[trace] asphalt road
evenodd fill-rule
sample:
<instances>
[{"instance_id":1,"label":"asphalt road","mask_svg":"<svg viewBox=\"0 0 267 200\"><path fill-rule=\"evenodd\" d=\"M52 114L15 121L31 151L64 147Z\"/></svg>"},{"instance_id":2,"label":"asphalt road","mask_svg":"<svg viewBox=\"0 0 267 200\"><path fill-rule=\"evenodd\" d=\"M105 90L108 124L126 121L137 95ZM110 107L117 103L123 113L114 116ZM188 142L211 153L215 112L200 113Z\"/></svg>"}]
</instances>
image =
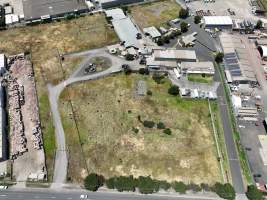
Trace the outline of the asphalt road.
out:
<instances>
[{"instance_id":1,"label":"asphalt road","mask_svg":"<svg viewBox=\"0 0 267 200\"><path fill-rule=\"evenodd\" d=\"M3 200L7 199L10 200L53 200L51 199L58 200L79 200L81 194L87 194L88 196L87 200L144 200L198 200L221 200L221 198L209 194L197 195L191 194L193 195L188 195L166 194L159 194L145 195L134 193L127 193L109 192L103 191L105 192L99 192L77 191L67 190L61 191L45 190L38 190L32 189L32 191L26 190L28 191L10 191L8 190L4 191L0 191L0 199Z\"/></svg>"},{"instance_id":2,"label":"asphalt road","mask_svg":"<svg viewBox=\"0 0 267 200\"><path fill-rule=\"evenodd\" d=\"M221 80L221 83L217 90L218 100L219 105L220 109L221 118L224 131L224 136L226 147L229 162L231 175L232 179L232 183L236 193L243 194L245 193L244 185L242 177L239 159L233 137L233 131L231 126L230 117L228 113L228 109L225 96L224 94L223 81L225 80ZM219 72L217 72L215 76L215 81L220 81L220 79Z\"/></svg>"}]
</instances>

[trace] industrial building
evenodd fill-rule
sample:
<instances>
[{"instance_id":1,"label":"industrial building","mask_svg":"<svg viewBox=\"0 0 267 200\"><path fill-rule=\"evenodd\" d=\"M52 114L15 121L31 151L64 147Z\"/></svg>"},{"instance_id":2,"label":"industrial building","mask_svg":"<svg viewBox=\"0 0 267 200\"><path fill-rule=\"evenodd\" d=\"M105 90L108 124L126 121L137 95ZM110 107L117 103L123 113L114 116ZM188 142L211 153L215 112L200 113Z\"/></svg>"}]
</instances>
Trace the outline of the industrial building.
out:
<instances>
[{"instance_id":1,"label":"industrial building","mask_svg":"<svg viewBox=\"0 0 267 200\"><path fill-rule=\"evenodd\" d=\"M33 0L22 0L23 4L24 18L27 21L33 21L37 20L53 18L62 17L67 14L78 13L88 12L89 10L84 0L37 0L39 1Z\"/></svg>"},{"instance_id":2,"label":"industrial building","mask_svg":"<svg viewBox=\"0 0 267 200\"><path fill-rule=\"evenodd\" d=\"M6 67L7 63L6 56L4 54L0 54L0 76L2 76L6 71Z\"/></svg>"},{"instance_id":3,"label":"industrial building","mask_svg":"<svg viewBox=\"0 0 267 200\"><path fill-rule=\"evenodd\" d=\"M235 37L231 35L226 33L222 33L220 36L220 41L223 48L224 56L224 65L226 78L228 83L245 84L256 84L257 80L254 72L253 69L251 69L249 60L248 59L249 55L245 49L239 48L242 44L239 38L235 38Z\"/></svg>"},{"instance_id":4,"label":"industrial building","mask_svg":"<svg viewBox=\"0 0 267 200\"><path fill-rule=\"evenodd\" d=\"M113 25L116 33L120 39L121 42L124 46L126 48L135 47L133 48L139 49L141 45L138 39L138 36L140 33L129 17L125 16L122 10L118 8L114 9L105 11L107 17L110 18Z\"/></svg>"},{"instance_id":5,"label":"industrial building","mask_svg":"<svg viewBox=\"0 0 267 200\"><path fill-rule=\"evenodd\" d=\"M1 84L0 86L0 161L4 161L8 159L8 145L7 136L8 138L7 131L7 123L6 119L5 104L5 91L3 86Z\"/></svg>"},{"instance_id":6,"label":"industrial building","mask_svg":"<svg viewBox=\"0 0 267 200\"><path fill-rule=\"evenodd\" d=\"M105 9L119 6L133 3L143 2L145 0L100 0L100 1L102 8L104 8Z\"/></svg>"},{"instance_id":7,"label":"industrial building","mask_svg":"<svg viewBox=\"0 0 267 200\"><path fill-rule=\"evenodd\" d=\"M161 38L161 34L156 27L152 26L153 27L148 27L143 29L144 34L150 36L153 41L156 41L160 36Z\"/></svg>"},{"instance_id":8,"label":"industrial building","mask_svg":"<svg viewBox=\"0 0 267 200\"><path fill-rule=\"evenodd\" d=\"M156 61L166 61L187 62L195 62L197 61L196 54L194 50L185 50L167 49L159 49L154 50L154 57Z\"/></svg>"},{"instance_id":9,"label":"industrial building","mask_svg":"<svg viewBox=\"0 0 267 200\"><path fill-rule=\"evenodd\" d=\"M212 29L216 28L221 29L232 29L233 27L233 22L231 18L232 17L226 16L205 16L203 17L204 23L205 28Z\"/></svg>"},{"instance_id":10,"label":"industrial building","mask_svg":"<svg viewBox=\"0 0 267 200\"><path fill-rule=\"evenodd\" d=\"M214 66L212 62L181 62L180 67L181 72L185 74L199 74L214 75L215 71Z\"/></svg>"},{"instance_id":11,"label":"industrial building","mask_svg":"<svg viewBox=\"0 0 267 200\"><path fill-rule=\"evenodd\" d=\"M149 69L160 70L162 68L169 69L176 68L178 65L176 61L165 61L167 60L163 61L155 60L155 57L153 56L146 58L146 64Z\"/></svg>"}]
</instances>

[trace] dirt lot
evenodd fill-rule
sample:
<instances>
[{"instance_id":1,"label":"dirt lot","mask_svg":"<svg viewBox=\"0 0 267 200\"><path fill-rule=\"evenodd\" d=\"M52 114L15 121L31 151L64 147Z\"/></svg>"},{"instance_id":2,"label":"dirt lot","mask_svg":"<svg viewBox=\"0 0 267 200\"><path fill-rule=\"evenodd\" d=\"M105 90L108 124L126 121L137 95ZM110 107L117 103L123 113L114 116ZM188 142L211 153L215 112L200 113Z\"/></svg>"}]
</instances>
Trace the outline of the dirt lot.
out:
<instances>
[{"instance_id":1,"label":"dirt lot","mask_svg":"<svg viewBox=\"0 0 267 200\"><path fill-rule=\"evenodd\" d=\"M163 84L156 84L150 77L133 74L129 76L122 74L116 76L74 85L69 87L62 93L60 107L69 153L69 164L68 175L75 182L81 182L88 172L95 172L100 173L108 177L116 175L150 175L155 178L171 181L176 180L182 180L186 182L192 181L196 183L206 182L211 183L221 180L218 164L216 158L216 153L211 128L207 102L200 100L186 100L171 96L167 92L170 85L169 81L166 79ZM168 135L156 128L145 128L140 121L150 120L156 123L163 122L167 128L171 128L172 134ZM135 92L137 80L145 80L147 84L148 90L152 91L152 96L138 97ZM70 97L73 108L74 114L73 114L69 99ZM75 119L77 123L78 131L75 125Z\"/></svg>"},{"instance_id":2,"label":"dirt lot","mask_svg":"<svg viewBox=\"0 0 267 200\"><path fill-rule=\"evenodd\" d=\"M138 25L142 28L150 26L158 26L156 27L162 26L166 26L166 22L173 19L178 17L179 13L180 7L176 2L175 0L164 0L156 2L144 4L131 7L130 8L131 14L135 20Z\"/></svg>"},{"instance_id":3,"label":"dirt lot","mask_svg":"<svg viewBox=\"0 0 267 200\"><path fill-rule=\"evenodd\" d=\"M96 13L95 15L82 17L71 20L18 28L0 32L0 51L9 54L15 54L23 52L27 50L32 53L32 60L35 73L38 94L41 118L47 162L49 172L51 172L55 145L54 136L54 131L50 112L46 86L46 82L58 83L63 78L63 74L59 64L57 49L58 49L60 54L68 52L77 51L104 46L107 44L111 44L117 41L116 33L108 27L104 16ZM79 62L79 58L67 58L63 63L63 68L67 77Z\"/></svg>"}]
</instances>

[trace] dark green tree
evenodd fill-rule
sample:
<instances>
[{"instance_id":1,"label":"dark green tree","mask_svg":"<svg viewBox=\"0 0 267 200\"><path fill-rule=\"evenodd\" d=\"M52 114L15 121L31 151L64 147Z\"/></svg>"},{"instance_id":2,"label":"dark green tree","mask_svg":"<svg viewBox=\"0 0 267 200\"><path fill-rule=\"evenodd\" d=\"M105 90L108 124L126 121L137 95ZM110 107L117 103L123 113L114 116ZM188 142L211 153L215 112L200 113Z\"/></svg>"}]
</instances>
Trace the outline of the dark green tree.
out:
<instances>
[{"instance_id":1,"label":"dark green tree","mask_svg":"<svg viewBox=\"0 0 267 200\"><path fill-rule=\"evenodd\" d=\"M112 177L108 179L105 181L105 183L107 187L107 188L111 189L115 189L115 185L116 177Z\"/></svg>"},{"instance_id":2,"label":"dark green tree","mask_svg":"<svg viewBox=\"0 0 267 200\"><path fill-rule=\"evenodd\" d=\"M255 26L255 29L259 29L263 28L263 22L260 20L258 20Z\"/></svg>"},{"instance_id":3,"label":"dark green tree","mask_svg":"<svg viewBox=\"0 0 267 200\"><path fill-rule=\"evenodd\" d=\"M143 123L144 127L151 128L153 128L155 125L156 124L152 121L145 120Z\"/></svg>"},{"instance_id":4,"label":"dark green tree","mask_svg":"<svg viewBox=\"0 0 267 200\"><path fill-rule=\"evenodd\" d=\"M223 60L224 54L222 52L218 52L215 57L215 61L218 63L221 63Z\"/></svg>"},{"instance_id":5,"label":"dark green tree","mask_svg":"<svg viewBox=\"0 0 267 200\"><path fill-rule=\"evenodd\" d=\"M201 21L201 17L197 15L194 17L194 22L195 24L199 24Z\"/></svg>"},{"instance_id":6,"label":"dark green tree","mask_svg":"<svg viewBox=\"0 0 267 200\"><path fill-rule=\"evenodd\" d=\"M164 129L163 133L168 134L166 135L171 135L172 133L170 128L165 128L167 129Z\"/></svg>"},{"instance_id":7,"label":"dark green tree","mask_svg":"<svg viewBox=\"0 0 267 200\"><path fill-rule=\"evenodd\" d=\"M191 184L187 185L187 189L190 190L194 191L192 192L197 192L201 191L202 188L198 185L193 183L189 183Z\"/></svg>"},{"instance_id":8,"label":"dark green tree","mask_svg":"<svg viewBox=\"0 0 267 200\"><path fill-rule=\"evenodd\" d=\"M216 194L222 198L230 200L234 200L235 198L235 193L234 189L231 184L228 183L224 184L219 183L215 183L215 184L212 189Z\"/></svg>"},{"instance_id":9,"label":"dark green tree","mask_svg":"<svg viewBox=\"0 0 267 200\"><path fill-rule=\"evenodd\" d=\"M168 89L168 93L172 95L178 95L179 94L179 90L178 86L174 85L173 85Z\"/></svg>"},{"instance_id":10,"label":"dark green tree","mask_svg":"<svg viewBox=\"0 0 267 200\"><path fill-rule=\"evenodd\" d=\"M184 33L188 31L188 24L185 22L181 22L180 25L181 32Z\"/></svg>"},{"instance_id":11,"label":"dark green tree","mask_svg":"<svg viewBox=\"0 0 267 200\"><path fill-rule=\"evenodd\" d=\"M262 200L263 198L263 194L258 190L256 186L252 185L251 185L249 186L248 186L247 190L246 195L249 200Z\"/></svg>"},{"instance_id":12,"label":"dark green tree","mask_svg":"<svg viewBox=\"0 0 267 200\"><path fill-rule=\"evenodd\" d=\"M159 191L159 185L158 181L151 179L151 177L147 176L149 177L139 176L138 181L138 186L140 193L145 194L151 194L151 193Z\"/></svg>"},{"instance_id":13,"label":"dark green tree","mask_svg":"<svg viewBox=\"0 0 267 200\"><path fill-rule=\"evenodd\" d=\"M90 174L86 177L84 181L84 185L87 190L93 191L97 191L99 187L103 186L105 180L103 176L102 175L94 174L96 173L92 173Z\"/></svg>"},{"instance_id":14,"label":"dark green tree","mask_svg":"<svg viewBox=\"0 0 267 200\"><path fill-rule=\"evenodd\" d=\"M175 191L180 193L183 194L186 192L187 188L187 187L184 183L180 181L181 182L177 182L175 181L172 185L172 186Z\"/></svg>"},{"instance_id":15,"label":"dark green tree","mask_svg":"<svg viewBox=\"0 0 267 200\"><path fill-rule=\"evenodd\" d=\"M184 9L182 8L179 12L179 18L185 19L186 18L189 16L189 10L188 9Z\"/></svg>"},{"instance_id":16,"label":"dark green tree","mask_svg":"<svg viewBox=\"0 0 267 200\"><path fill-rule=\"evenodd\" d=\"M164 123L163 122L159 122L157 125L157 129L165 129L166 128Z\"/></svg>"}]
</instances>

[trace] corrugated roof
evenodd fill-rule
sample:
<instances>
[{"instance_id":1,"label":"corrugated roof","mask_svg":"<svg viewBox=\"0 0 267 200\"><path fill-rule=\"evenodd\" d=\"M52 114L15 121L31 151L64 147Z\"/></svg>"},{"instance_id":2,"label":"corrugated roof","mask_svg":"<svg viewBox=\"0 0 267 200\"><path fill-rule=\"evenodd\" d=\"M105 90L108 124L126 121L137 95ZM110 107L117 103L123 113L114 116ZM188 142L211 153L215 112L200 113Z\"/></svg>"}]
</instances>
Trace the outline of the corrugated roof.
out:
<instances>
[{"instance_id":1,"label":"corrugated roof","mask_svg":"<svg viewBox=\"0 0 267 200\"><path fill-rule=\"evenodd\" d=\"M175 59L179 60L184 59L192 60L196 60L196 54L194 50L181 50L171 49L167 49L165 50L154 50L154 53L155 59Z\"/></svg>"},{"instance_id":2,"label":"corrugated roof","mask_svg":"<svg viewBox=\"0 0 267 200\"><path fill-rule=\"evenodd\" d=\"M215 71L214 66L212 62L206 61L208 62L181 62L181 69L187 70L192 72L196 71L197 72L203 72L214 73Z\"/></svg>"},{"instance_id":3,"label":"corrugated roof","mask_svg":"<svg viewBox=\"0 0 267 200\"><path fill-rule=\"evenodd\" d=\"M150 27L144 28L143 31L144 33L148 34L153 38L157 38L161 36L161 34L156 27L152 26Z\"/></svg>"},{"instance_id":4,"label":"corrugated roof","mask_svg":"<svg viewBox=\"0 0 267 200\"><path fill-rule=\"evenodd\" d=\"M107 10L106 9L105 13L107 17L112 17L113 20L119 20L125 18L126 18L126 17L122 9L116 8L115 9Z\"/></svg>"},{"instance_id":5,"label":"corrugated roof","mask_svg":"<svg viewBox=\"0 0 267 200\"><path fill-rule=\"evenodd\" d=\"M227 16L204 16L203 18L206 25L233 25L233 21L232 21L231 17Z\"/></svg>"},{"instance_id":6,"label":"corrugated roof","mask_svg":"<svg viewBox=\"0 0 267 200\"><path fill-rule=\"evenodd\" d=\"M136 37L139 32L130 19L129 17L118 20L113 20L112 22L115 30L118 36L122 42L126 42L124 44L125 47L129 47L133 46L134 47L139 48L140 45L139 42Z\"/></svg>"}]
</instances>

